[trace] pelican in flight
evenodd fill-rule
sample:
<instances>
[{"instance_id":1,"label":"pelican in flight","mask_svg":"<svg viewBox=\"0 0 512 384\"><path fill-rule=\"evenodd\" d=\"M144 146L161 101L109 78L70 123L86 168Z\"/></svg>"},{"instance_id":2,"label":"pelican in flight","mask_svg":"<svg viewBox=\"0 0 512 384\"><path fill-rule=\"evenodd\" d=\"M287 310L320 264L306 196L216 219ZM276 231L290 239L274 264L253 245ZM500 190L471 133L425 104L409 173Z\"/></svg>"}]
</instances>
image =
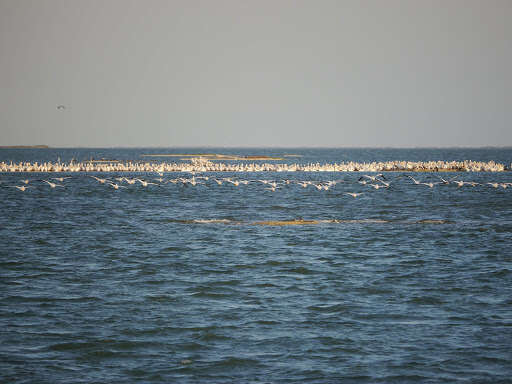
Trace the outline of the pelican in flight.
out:
<instances>
[{"instance_id":1,"label":"pelican in flight","mask_svg":"<svg viewBox=\"0 0 512 384\"><path fill-rule=\"evenodd\" d=\"M457 184L458 189L459 188L465 185L471 185L473 187L480 184L480 183L469 181L471 182L461 181L453 180L453 183Z\"/></svg>"},{"instance_id":2,"label":"pelican in flight","mask_svg":"<svg viewBox=\"0 0 512 384\"><path fill-rule=\"evenodd\" d=\"M376 175L365 175L361 176L359 180L363 180L361 179L366 178L372 181L377 181L379 177L383 177L381 178L386 179L382 173L380 173Z\"/></svg>"},{"instance_id":3,"label":"pelican in flight","mask_svg":"<svg viewBox=\"0 0 512 384\"><path fill-rule=\"evenodd\" d=\"M149 182L139 179L134 179L140 182L143 187L147 187L149 185L157 185L159 184Z\"/></svg>"},{"instance_id":4,"label":"pelican in flight","mask_svg":"<svg viewBox=\"0 0 512 384\"><path fill-rule=\"evenodd\" d=\"M99 182L99 183L104 184L108 182L110 182L110 180L96 177L97 176L91 176L89 177L93 178Z\"/></svg>"},{"instance_id":5,"label":"pelican in flight","mask_svg":"<svg viewBox=\"0 0 512 384\"><path fill-rule=\"evenodd\" d=\"M441 181L441 183L446 185L449 184L451 184L449 183L457 177L455 176L448 180L445 180L443 177L437 176Z\"/></svg>"},{"instance_id":6,"label":"pelican in flight","mask_svg":"<svg viewBox=\"0 0 512 384\"><path fill-rule=\"evenodd\" d=\"M299 185L300 185L304 188L305 188L312 183L309 181L300 181L296 183Z\"/></svg>"},{"instance_id":7,"label":"pelican in flight","mask_svg":"<svg viewBox=\"0 0 512 384\"><path fill-rule=\"evenodd\" d=\"M116 191L117 190L120 188L126 188L126 187L118 185L117 183L109 183L109 185L113 187Z\"/></svg>"},{"instance_id":8,"label":"pelican in flight","mask_svg":"<svg viewBox=\"0 0 512 384\"><path fill-rule=\"evenodd\" d=\"M27 185L28 183L29 185L30 180L28 179L23 179L25 180L20 180L21 182Z\"/></svg>"},{"instance_id":9,"label":"pelican in flight","mask_svg":"<svg viewBox=\"0 0 512 384\"><path fill-rule=\"evenodd\" d=\"M226 181L234 185L234 186L238 186L240 185L240 181L236 180L226 179Z\"/></svg>"},{"instance_id":10,"label":"pelican in flight","mask_svg":"<svg viewBox=\"0 0 512 384\"><path fill-rule=\"evenodd\" d=\"M68 179L72 177L56 177L58 178L53 178L51 179L56 180L60 182L64 182L65 179Z\"/></svg>"},{"instance_id":11,"label":"pelican in flight","mask_svg":"<svg viewBox=\"0 0 512 384\"><path fill-rule=\"evenodd\" d=\"M204 184L199 182L195 179L194 175L192 178L193 179L188 180L188 181L191 185L195 186L199 184Z\"/></svg>"},{"instance_id":12,"label":"pelican in flight","mask_svg":"<svg viewBox=\"0 0 512 384\"><path fill-rule=\"evenodd\" d=\"M28 186L23 185L25 186L10 186L16 188L21 191L23 192L29 188L32 188Z\"/></svg>"},{"instance_id":13,"label":"pelican in flight","mask_svg":"<svg viewBox=\"0 0 512 384\"><path fill-rule=\"evenodd\" d=\"M413 181L415 185L420 185L421 183L421 182L415 179L411 176L408 175L407 177L408 177Z\"/></svg>"},{"instance_id":14,"label":"pelican in flight","mask_svg":"<svg viewBox=\"0 0 512 384\"><path fill-rule=\"evenodd\" d=\"M391 182L389 182L379 179L378 179L375 181L381 182L386 188L390 186Z\"/></svg>"},{"instance_id":15,"label":"pelican in flight","mask_svg":"<svg viewBox=\"0 0 512 384\"><path fill-rule=\"evenodd\" d=\"M490 183L492 182L488 182L488 183L485 184L488 185L489 185L494 188L498 188L500 185L500 184L496 182Z\"/></svg>"},{"instance_id":16,"label":"pelican in flight","mask_svg":"<svg viewBox=\"0 0 512 384\"><path fill-rule=\"evenodd\" d=\"M41 180L44 182L48 184L52 189L58 187L63 187L65 186L61 185L51 182L47 180Z\"/></svg>"},{"instance_id":17,"label":"pelican in flight","mask_svg":"<svg viewBox=\"0 0 512 384\"><path fill-rule=\"evenodd\" d=\"M430 182L426 183L424 182L419 183L422 185L428 186L429 188L433 188L435 185L443 183L441 182L435 182L437 183Z\"/></svg>"},{"instance_id":18,"label":"pelican in flight","mask_svg":"<svg viewBox=\"0 0 512 384\"><path fill-rule=\"evenodd\" d=\"M388 186L380 184L367 184L377 190L381 188L388 188Z\"/></svg>"},{"instance_id":19,"label":"pelican in flight","mask_svg":"<svg viewBox=\"0 0 512 384\"><path fill-rule=\"evenodd\" d=\"M345 194L354 197L352 198L356 198L361 195L365 193L364 192L360 193L356 193L346 192Z\"/></svg>"}]
</instances>

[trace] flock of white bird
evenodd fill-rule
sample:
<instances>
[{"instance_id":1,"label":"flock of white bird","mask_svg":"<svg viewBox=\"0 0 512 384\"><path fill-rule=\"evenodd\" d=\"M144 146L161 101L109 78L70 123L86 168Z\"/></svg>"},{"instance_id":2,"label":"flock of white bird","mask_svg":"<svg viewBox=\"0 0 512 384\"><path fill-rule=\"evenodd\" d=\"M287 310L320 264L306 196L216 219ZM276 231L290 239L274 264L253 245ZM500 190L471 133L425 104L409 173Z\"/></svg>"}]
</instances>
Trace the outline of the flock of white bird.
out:
<instances>
[{"instance_id":1,"label":"flock of white bird","mask_svg":"<svg viewBox=\"0 0 512 384\"><path fill-rule=\"evenodd\" d=\"M72 161L68 163L54 162L33 163L29 162L10 163L0 162L0 172L62 172L66 173L81 172L141 172L145 173L156 172L261 172L380 172L386 171L405 172L469 171L480 172L501 172L506 170L505 165L493 161L483 162L467 160L463 161L429 161L425 162L395 161L362 163L356 162L346 162L330 164L311 163L307 164L248 163L229 163L213 162L207 159L199 158L190 158L190 162L182 163L117 161L95 162L76 162Z\"/></svg>"},{"instance_id":2,"label":"flock of white bird","mask_svg":"<svg viewBox=\"0 0 512 384\"><path fill-rule=\"evenodd\" d=\"M338 184L355 184L366 187L370 190L388 189L401 178L408 179L410 184L431 189L439 185L453 185L458 188L465 187L481 187L506 189L512 186L511 182L492 182L480 183L472 181L461 180L459 175L446 179L436 174L437 181L421 180L410 175L403 174L396 176L392 179L386 178L384 174L365 174L354 180L343 179L322 181L287 179L243 179L232 177L216 177L204 175L197 175L193 172L189 177L164 178L164 173L158 173L158 177L144 179L136 177L126 177L122 176L102 177L87 175L77 176L55 177L47 179L25 179L19 180L19 185L4 185L5 181L0 180L0 185L7 188L14 188L23 192L33 188L39 188L46 186L51 189L66 188L67 179L80 179L89 178L94 180L98 183L114 190L118 190L132 186L149 187L161 187L170 184L186 187L203 186L217 186L226 185L237 187L252 184L262 185L266 191L275 192L287 186L294 185L304 188L311 188L321 191L327 191L333 189ZM344 192L345 195L356 198L364 194L364 189L356 192Z\"/></svg>"}]
</instances>

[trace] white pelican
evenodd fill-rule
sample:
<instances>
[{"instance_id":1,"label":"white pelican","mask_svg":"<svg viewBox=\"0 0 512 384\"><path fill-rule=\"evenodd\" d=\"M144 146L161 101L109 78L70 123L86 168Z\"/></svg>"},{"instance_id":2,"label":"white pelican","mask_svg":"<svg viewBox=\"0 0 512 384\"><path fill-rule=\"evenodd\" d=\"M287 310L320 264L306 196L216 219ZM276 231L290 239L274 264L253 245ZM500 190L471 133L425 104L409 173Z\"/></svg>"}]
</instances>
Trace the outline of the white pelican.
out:
<instances>
[{"instance_id":1,"label":"white pelican","mask_svg":"<svg viewBox=\"0 0 512 384\"><path fill-rule=\"evenodd\" d=\"M372 181L377 181L378 179L378 177L383 177L381 178L386 179L382 173L380 173L376 175L362 175L359 180L360 180L366 177L367 178Z\"/></svg>"},{"instance_id":2,"label":"white pelican","mask_svg":"<svg viewBox=\"0 0 512 384\"><path fill-rule=\"evenodd\" d=\"M57 178L53 178L51 179L56 180L60 182L64 182L65 179L68 179L72 177L59 177Z\"/></svg>"},{"instance_id":3,"label":"white pelican","mask_svg":"<svg viewBox=\"0 0 512 384\"><path fill-rule=\"evenodd\" d=\"M455 176L448 180L446 180L442 177L436 175L441 181L441 183L446 185L449 184L451 184L449 183L457 177Z\"/></svg>"},{"instance_id":4,"label":"white pelican","mask_svg":"<svg viewBox=\"0 0 512 384\"><path fill-rule=\"evenodd\" d=\"M419 184L427 186L431 188L433 188L435 185L440 184L443 182L438 182L434 183L432 182L424 183L426 182L422 182Z\"/></svg>"},{"instance_id":5,"label":"white pelican","mask_svg":"<svg viewBox=\"0 0 512 384\"><path fill-rule=\"evenodd\" d=\"M157 185L159 184L149 182L139 179L134 179L140 182L143 187L147 187L149 185Z\"/></svg>"},{"instance_id":6,"label":"white pelican","mask_svg":"<svg viewBox=\"0 0 512 384\"><path fill-rule=\"evenodd\" d=\"M21 182L27 185L28 183L29 185L30 180L28 179L23 179L25 180L20 180Z\"/></svg>"},{"instance_id":7,"label":"white pelican","mask_svg":"<svg viewBox=\"0 0 512 384\"><path fill-rule=\"evenodd\" d=\"M325 191L329 190L330 186L330 185L325 184L321 183L312 183L313 186L318 190L327 190Z\"/></svg>"},{"instance_id":8,"label":"white pelican","mask_svg":"<svg viewBox=\"0 0 512 384\"><path fill-rule=\"evenodd\" d=\"M110 185L116 190L118 190L120 188L126 188L126 187L118 185L119 184L113 183L109 183L109 185Z\"/></svg>"},{"instance_id":9,"label":"white pelican","mask_svg":"<svg viewBox=\"0 0 512 384\"><path fill-rule=\"evenodd\" d=\"M356 198L361 195L365 193L364 192L360 193L354 193L346 192L345 194L354 197L352 198Z\"/></svg>"},{"instance_id":10,"label":"white pelican","mask_svg":"<svg viewBox=\"0 0 512 384\"><path fill-rule=\"evenodd\" d=\"M411 176L408 175L407 177L408 177L415 183L413 184L420 185L421 183L421 182L415 179Z\"/></svg>"},{"instance_id":11,"label":"white pelican","mask_svg":"<svg viewBox=\"0 0 512 384\"><path fill-rule=\"evenodd\" d=\"M391 182L389 182L379 179L378 179L375 181L381 182L386 188L390 186Z\"/></svg>"},{"instance_id":12,"label":"white pelican","mask_svg":"<svg viewBox=\"0 0 512 384\"><path fill-rule=\"evenodd\" d=\"M96 177L97 176L91 176L89 177L93 178L99 182L99 183L104 184L108 182L110 182L110 180Z\"/></svg>"},{"instance_id":13,"label":"white pelican","mask_svg":"<svg viewBox=\"0 0 512 384\"><path fill-rule=\"evenodd\" d=\"M457 188L459 188L463 186L465 184L467 184L463 181L453 180L453 184L454 182L457 186Z\"/></svg>"},{"instance_id":14,"label":"white pelican","mask_svg":"<svg viewBox=\"0 0 512 384\"><path fill-rule=\"evenodd\" d=\"M377 190L381 188L388 188L388 186L379 184L367 184Z\"/></svg>"},{"instance_id":15,"label":"white pelican","mask_svg":"<svg viewBox=\"0 0 512 384\"><path fill-rule=\"evenodd\" d=\"M46 183L52 188L60 187L64 187L63 185L59 185L55 183L53 183L47 180L41 180Z\"/></svg>"},{"instance_id":16,"label":"white pelican","mask_svg":"<svg viewBox=\"0 0 512 384\"><path fill-rule=\"evenodd\" d=\"M21 191L24 191L28 189L28 188L32 188L33 187L25 186L10 186L16 188Z\"/></svg>"}]
</instances>

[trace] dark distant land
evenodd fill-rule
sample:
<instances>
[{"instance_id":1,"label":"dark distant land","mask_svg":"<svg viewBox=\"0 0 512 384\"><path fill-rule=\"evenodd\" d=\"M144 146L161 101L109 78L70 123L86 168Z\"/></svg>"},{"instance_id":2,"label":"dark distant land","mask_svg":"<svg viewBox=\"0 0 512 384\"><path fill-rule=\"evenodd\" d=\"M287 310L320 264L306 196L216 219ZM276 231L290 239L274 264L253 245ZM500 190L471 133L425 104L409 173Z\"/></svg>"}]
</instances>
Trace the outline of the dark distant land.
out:
<instances>
[{"instance_id":1,"label":"dark distant land","mask_svg":"<svg viewBox=\"0 0 512 384\"><path fill-rule=\"evenodd\" d=\"M17 149L36 148L44 148L42 149L49 148L49 146L47 145L24 145L6 146L1 146L0 144L0 149L9 149L9 148L13 149Z\"/></svg>"}]
</instances>

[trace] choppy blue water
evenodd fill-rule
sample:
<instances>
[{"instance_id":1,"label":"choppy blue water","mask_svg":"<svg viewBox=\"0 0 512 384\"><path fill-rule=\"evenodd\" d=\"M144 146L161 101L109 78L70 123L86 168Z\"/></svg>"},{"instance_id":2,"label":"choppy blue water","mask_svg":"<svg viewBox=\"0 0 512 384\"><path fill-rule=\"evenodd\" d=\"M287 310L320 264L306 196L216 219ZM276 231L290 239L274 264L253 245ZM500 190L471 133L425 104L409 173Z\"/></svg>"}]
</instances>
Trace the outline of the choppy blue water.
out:
<instances>
[{"instance_id":1,"label":"choppy blue water","mask_svg":"<svg viewBox=\"0 0 512 384\"><path fill-rule=\"evenodd\" d=\"M481 183L476 186L437 185L433 188L415 184L403 174L389 174L390 188L377 190L358 183L359 173L298 173L208 174L209 179L196 186L169 183L145 188L138 183L119 190L100 184L87 174L73 174L54 190L40 180L57 175L37 174L0 174L0 382L13 383L102 383L106 382L145 383L510 383L512 371L512 188L492 188L487 182L512 182L512 173L447 173L440 176ZM303 155L288 162L318 162L412 160L494 160L510 165L512 151L504 149L358 150L296 149L285 152ZM97 158L137 159L149 149L89 149L15 150L0 150L0 161L46 161ZM311 181L343 180L326 192L289 182L272 193L257 179ZM195 149L204 152L279 155L285 150L229 149ZM300 219L325 221L315 225L265 226L255 221ZM247 185L216 184L214 176L253 181ZM10 187L26 177L31 180L25 193ZM412 176L423 181L438 181L436 174L420 173ZM165 174L164 179L192 176L183 174ZM155 153L192 151L151 149ZM356 199L345 192L365 192ZM159 176L148 174L138 176L148 180Z\"/></svg>"}]
</instances>

